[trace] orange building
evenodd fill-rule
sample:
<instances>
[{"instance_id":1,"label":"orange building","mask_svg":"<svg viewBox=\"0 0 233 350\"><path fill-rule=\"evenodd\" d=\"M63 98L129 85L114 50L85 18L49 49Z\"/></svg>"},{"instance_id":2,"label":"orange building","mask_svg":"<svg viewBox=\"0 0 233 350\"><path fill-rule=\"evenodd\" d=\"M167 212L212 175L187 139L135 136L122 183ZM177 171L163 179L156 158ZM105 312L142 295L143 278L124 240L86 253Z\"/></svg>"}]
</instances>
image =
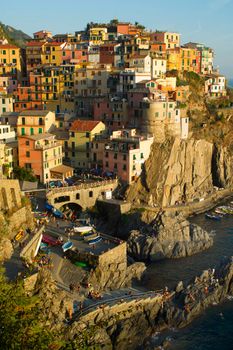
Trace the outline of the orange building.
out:
<instances>
[{"instance_id":1,"label":"orange building","mask_svg":"<svg viewBox=\"0 0 233 350\"><path fill-rule=\"evenodd\" d=\"M51 177L50 171L59 166L62 165L62 144L55 139L55 135L44 133L42 134L27 136L19 137L18 140L19 164L20 167L24 167L27 169L31 169L40 182L45 183L49 181Z\"/></svg>"}]
</instances>

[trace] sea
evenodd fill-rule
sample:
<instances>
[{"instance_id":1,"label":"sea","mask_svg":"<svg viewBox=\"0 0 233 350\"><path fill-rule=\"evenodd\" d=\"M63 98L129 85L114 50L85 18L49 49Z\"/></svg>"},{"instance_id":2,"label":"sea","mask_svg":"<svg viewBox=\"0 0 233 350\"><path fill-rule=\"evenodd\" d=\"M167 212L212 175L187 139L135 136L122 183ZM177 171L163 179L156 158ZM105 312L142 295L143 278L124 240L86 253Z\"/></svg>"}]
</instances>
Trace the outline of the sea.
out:
<instances>
[{"instance_id":1,"label":"sea","mask_svg":"<svg viewBox=\"0 0 233 350\"><path fill-rule=\"evenodd\" d=\"M233 79L229 79L228 82L228 86L232 88L233 88Z\"/></svg>"},{"instance_id":2,"label":"sea","mask_svg":"<svg viewBox=\"0 0 233 350\"><path fill-rule=\"evenodd\" d=\"M171 260L167 260L152 264L148 267L149 279L147 287L153 290L164 288L165 285L172 289L180 280L187 282L193 277L200 274L202 270L216 267L223 258L227 256L233 256L233 215L226 216L219 222L206 219L204 213L190 219L190 221L199 225L214 236L214 245L209 249L201 253L183 259ZM153 336L151 340L153 345L159 345L166 339L172 342L169 350L233 350L233 301L229 295L229 299L223 303L209 308L189 326L183 329L172 329Z\"/></svg>"}]
</instances>

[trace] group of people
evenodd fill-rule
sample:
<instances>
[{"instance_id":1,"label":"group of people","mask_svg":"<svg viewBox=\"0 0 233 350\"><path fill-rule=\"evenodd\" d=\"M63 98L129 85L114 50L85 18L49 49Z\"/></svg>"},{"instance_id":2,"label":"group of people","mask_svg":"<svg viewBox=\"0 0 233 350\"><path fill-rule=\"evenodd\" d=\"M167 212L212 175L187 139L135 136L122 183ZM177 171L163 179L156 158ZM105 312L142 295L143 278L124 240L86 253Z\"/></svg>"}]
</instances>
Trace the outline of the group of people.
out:
<instances>
[{"instance_id":1,"label":"group of people","mask_svg":"<svg viewBox=\"0 0 233 350\"><path fill-rule=\"evenodd\" d=\"M90 299L94 299L99 300L97 299L102 299L102 295L97 291L91 290L88 292L88 298Z\"/></svg>"}]
</instances>

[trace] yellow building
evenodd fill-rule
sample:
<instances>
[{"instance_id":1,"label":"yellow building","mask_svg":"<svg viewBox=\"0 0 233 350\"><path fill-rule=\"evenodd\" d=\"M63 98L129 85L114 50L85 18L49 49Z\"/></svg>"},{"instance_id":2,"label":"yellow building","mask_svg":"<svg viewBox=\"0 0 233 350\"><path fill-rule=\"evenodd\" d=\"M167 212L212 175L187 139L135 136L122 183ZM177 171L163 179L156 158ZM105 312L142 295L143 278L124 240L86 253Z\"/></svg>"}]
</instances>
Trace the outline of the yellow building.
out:
<instances>
[{"instance_id":1,"label":"yellow building","mask_svg":"<svg viewBox=\"0 0 233 350\"><path fill-rule=\"evenodd\" d=\"M63 60L63 48L66 44L67 43L51 42L47 42L49 43L45 43L43 52L42 53L42 64L45 65L53 65L58 66L62 64Z\"/></svg>"},{"instance_id":2,"label":"yellow building","mask_svg":"<svg viewBox=\"0 0 233 350\"><path fill-rule=\"evenodd\" d=\"M103 133L105 130L105 124L100 121L86 120L77 120L73 122L73 123L70 129L70 133L68 143L68 155L70 162L71 166L75 168L89 168L91 161L91 144L94 136Z\"/></svg>"},{"instance_id":3,"label":"yellow building","mask_svg":"<svg viewBox=\"0 0 233 350\"><path fill-rule=\"evenodd\" d=\"M179 69L182 71L196 71L197 69L197 58L198 54L196 49L185 48L181 47L180 50L180 65Z\"/></svg>"},{"instance_id":4,"label":"yellow building","mask_svg":"<svg viewBox=\"0 0 233 350\"><path fill-rule=\"evenodd\" d=\"M91 28L90 29L90 36L89 40L90 44L95 45L99 45L104 43L108 38L107 28L105 27L93 27Z\"/></svg>"},{"instance_id":5,"label":"yellow building","mask_svg":"<svg viewBox=\"0 0 233 350\"><path fill-rule=\"evenodd\" d=\"M178 48L174 49L167 50L167 71L175 70L179 70L180 66L180 49Z\"/></svg>"},{"instance_id":6,"label":"yellow building","mask_svg":"<svg viewBox=\"0 0 233 350\"><path fill-rule=\"evenodd\" d=\"M15 78L19 80L21 76L21 61L20 48L14 45L4 44L6 45L0 45L0 76L2 75L6 75L11 74L9 75L15 76Z\"/></svg>"},{"instance_id":7,"label":"yellow building","mask_svg":"<svg viewBox=\"0 0 233 350\"><path fill-rule=\"evenodd\" d=\"M5 143L1 141L0 144L0 179L1 177L8 178L12 178L13 176L13 168L18 165L18 144L17 142L13 142L6 144Z\"/></svg>"}]
</instances>

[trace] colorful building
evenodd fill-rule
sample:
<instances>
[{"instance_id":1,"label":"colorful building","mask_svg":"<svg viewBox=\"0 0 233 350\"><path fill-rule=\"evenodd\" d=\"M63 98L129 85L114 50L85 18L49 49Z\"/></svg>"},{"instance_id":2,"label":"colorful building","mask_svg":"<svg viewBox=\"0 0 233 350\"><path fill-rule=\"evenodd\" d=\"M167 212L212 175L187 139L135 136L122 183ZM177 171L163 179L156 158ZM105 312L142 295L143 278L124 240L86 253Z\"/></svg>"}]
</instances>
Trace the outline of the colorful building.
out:
<instances>
[{"instance_id":1,"label":"colorful building","mask_svg":"<svg viewBox=\"0 0 233 350\"><path fill-rule=\"evenodd\" d=\"M21 77L22 70L21 63L21 59L20 48L14 45L6 44L4 45L0 45L0 76L10 76L18 81Z\"/></svg>"},{"instance_id":2,"label":"colorful building","mask_svg":"<svg viewBox=\"0 0 233 350\"><path fill-rule=\"evenodd\" d=\"M180 34L175 32L162 32L158 31L156 32L151 34L151 38L152 42L165 43L166 45L166 49L173 49L180 46Z\"/></svg>"},{"instance_id":3,"label":"colorful building","mask_svg":"<svg viewBox=\"0 0 233 350\"><path fill-rule=\"evenodd\" d=\"M150 154L150 148L153 142L153 137L146 137L136 134L136 129L121 129L123 130L114 131L108 140L104 140L104 149L102 158L103 166L103 172L110 172L117 175L121 180L129 184L135 181L140 175L142 171L145 162L148 158ZM95 153L95 149L97 149L103 144L100 137L100 140L96 139L93 143L93 153Z\"/></svg>"},{"instance_id":4,"label":"colorful building","mask_svg":"<svg viewBox=\"0 0 233 350\"><path fill-rule=\"evenodd\" d=\"M225 76L216 74L213 74L206 77L205 86L205 93L211 97L215 97L213 98L219 97L223 97L227 95L226 86L226 80Z\"/></svg>"},{"instance_id":5,"label":"colorful building","mask_svg":"<svg viewBox=\"0 0 233 350\"><path fill-rule=\"evenodd\" d=\"M0 116L2 113L9 112L13 112L13 100L12 96L4 93L0 93Z\"/></svg>"},{"instance_id":6,"label":"colorful building","mask_svg":"<svg viewBox=\"0 0 233 350\"><path fill-rule=\"evenodd\" d=\"M62 159L63 155L62 150L62 146L60 142L56 140L54 135L47 133L43 133L35 135L27 136L22 136L18 138L19 164L20 167L24 167L27 169L31 169L40 182L45 183L51 180L51 171L56 167L62 164Z\"/></svg>"},{"instance_id":7,"label":"colorful building","mask_svg":"<svg viewBox=\"0 0 233 350\"><path fill-rule=\"evenodd\" d=\"M70 161L70 165L75 168L89 168L91 161L91 154L90 156L91 148L91 143L95 135L103 133L105 130L105 124L100 121L84 120L75 120L72 125L70 129L70 133L68 143L68 157Z\"/></svg>"},{"instance_id":8,"label":"colorful building","mask_svg":"<svg viewBox=\"0 0 233 350\"><path fill-rule=\"evenodd\" d=\"M28 111L24 111L19 114L17 122L17 135L20 136L29 136L51 132L55 127L55 113L48 111L43 110L43 111L37 110Z\"/></svg>"}]
</instances>

